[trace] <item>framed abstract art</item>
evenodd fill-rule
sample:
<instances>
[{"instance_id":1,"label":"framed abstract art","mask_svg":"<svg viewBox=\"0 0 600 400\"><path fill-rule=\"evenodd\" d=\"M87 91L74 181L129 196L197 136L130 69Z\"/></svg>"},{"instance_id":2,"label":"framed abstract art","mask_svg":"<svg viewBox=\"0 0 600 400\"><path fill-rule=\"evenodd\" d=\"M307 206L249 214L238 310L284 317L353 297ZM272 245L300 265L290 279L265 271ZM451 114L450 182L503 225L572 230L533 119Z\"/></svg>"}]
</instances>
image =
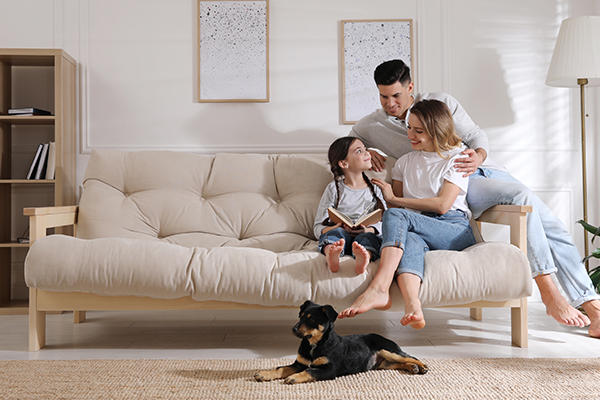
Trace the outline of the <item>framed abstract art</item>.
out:
<instances>
[{"instance_id":1,"label":"framed abstract art","mask_svg":"<svg viewBox=\"0 0 600 400\"><path fill-rule=\"evenodd\" d=\"M373 77L373 72L378 65L385 61L393 59L401 59L410 67L414 77L414 65L412 20L407 19L399 20L348 20L342 21L342 73L343 89L342 120L344 124L352 124L381 106Z\"/></svg>"},{"instance_id":2,"label":"framed abstract art","mask_svg":"<svg viewBox=\"0 0 600 400\"><path fill-rule=\"evenodd\" d=\"M269 72L268 17L269 7L268 0L198 0L198 102L269 102Z\"/></svg>"}]
</instances>

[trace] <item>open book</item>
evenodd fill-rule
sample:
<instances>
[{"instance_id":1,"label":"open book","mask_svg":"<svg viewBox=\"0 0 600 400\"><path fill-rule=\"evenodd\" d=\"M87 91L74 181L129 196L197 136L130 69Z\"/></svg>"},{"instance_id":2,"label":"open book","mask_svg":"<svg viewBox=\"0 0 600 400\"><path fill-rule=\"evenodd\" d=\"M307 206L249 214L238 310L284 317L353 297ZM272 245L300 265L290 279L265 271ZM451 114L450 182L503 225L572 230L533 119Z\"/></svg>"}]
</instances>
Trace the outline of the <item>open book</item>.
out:
<instances>
[{"instance_id":1,"label":"open book","mask_svg":"<svg viewBox=\"0 0 600 400\"><path fill-rule=\"evenodd\" d=\"M328 209L329 218L332 222L337 223L341 223L346 225L353 229L357 228L361 225L368 226L376 223L380 221L382 216L382 209L377 209L369 213L361 215L356 221L354 221L344 214L338 210L330 206Z\"/></svg>"}]
</instances>

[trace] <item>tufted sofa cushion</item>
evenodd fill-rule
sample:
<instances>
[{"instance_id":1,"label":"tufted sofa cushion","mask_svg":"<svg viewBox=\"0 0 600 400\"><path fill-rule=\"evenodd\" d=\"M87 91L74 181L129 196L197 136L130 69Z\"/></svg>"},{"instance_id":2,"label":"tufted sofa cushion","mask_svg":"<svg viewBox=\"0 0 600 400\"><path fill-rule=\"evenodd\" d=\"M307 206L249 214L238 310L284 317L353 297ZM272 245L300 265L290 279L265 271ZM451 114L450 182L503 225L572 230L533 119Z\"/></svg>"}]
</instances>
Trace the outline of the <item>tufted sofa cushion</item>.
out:
<instances>
[{"instance_id":1,"label":"tufted sofa cushion","mask_svg":"<svg viewBox=\"0 0 600 400\"><path fill-rule=\"evenodd\" d=\"M313 239L312 228L316 209L324 188L332 178L324 155L261 155L219 154L212 156L163 151L126 152L112 151L95 151L86 170L78 224L78 237L89 239L115 237L162 241L189 247L199 246L209 248L223 246L254 247L279 252L303 249Z\"/></svg>"}]
</instances>

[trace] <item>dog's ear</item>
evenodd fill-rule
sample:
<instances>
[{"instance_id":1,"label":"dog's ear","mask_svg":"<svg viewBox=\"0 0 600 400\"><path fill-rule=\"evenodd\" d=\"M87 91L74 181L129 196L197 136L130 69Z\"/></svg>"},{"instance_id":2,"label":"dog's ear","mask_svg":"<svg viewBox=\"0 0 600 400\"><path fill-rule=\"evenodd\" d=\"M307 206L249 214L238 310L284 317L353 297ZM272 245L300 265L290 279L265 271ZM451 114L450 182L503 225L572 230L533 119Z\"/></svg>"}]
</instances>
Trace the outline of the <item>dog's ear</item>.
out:
<instances>
[{"instance_id":1,"label":"dog's ear","mask_svg":"<svg viewBox=\"0 0 600 400\"><path fill-rule=\"evenodd\" d=\"M324 305L322 309L327 316L330 322L334 322L337 318L338 317L338 313L335 310L331 305Z\"/></svg>"},{"instance_id":2,"label":"dog's ear","mask_svg":"<svg viewBox=\"0 0 600 400\"><path fill-rule=\"evenodd\" d=\"M305 309L312 304L313 304L313 302L309 300L306 300L300 307L300 311L301 313L304 312Z\"/></svg>"}]
</instances>

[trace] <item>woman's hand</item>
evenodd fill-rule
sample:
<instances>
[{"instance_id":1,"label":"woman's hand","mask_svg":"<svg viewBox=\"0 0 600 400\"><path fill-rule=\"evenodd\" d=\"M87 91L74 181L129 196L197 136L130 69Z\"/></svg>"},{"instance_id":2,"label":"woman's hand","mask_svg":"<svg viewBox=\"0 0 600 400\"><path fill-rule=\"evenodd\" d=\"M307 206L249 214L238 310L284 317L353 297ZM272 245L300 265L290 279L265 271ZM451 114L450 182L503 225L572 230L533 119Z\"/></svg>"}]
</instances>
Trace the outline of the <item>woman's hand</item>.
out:
<instances>
[{"instance_id":1,"label":"woman's hand","mask_svg":"<svg viewBox=\"0 0 600 400\"><path fill-rule=\"evenodd\" d=\"M372 178L371 181L379 187L382 191L385 200L388 202L394 199L395 195L393 190L392 185L383 180L376 178Z\"/></svg>"}]
</instances>

